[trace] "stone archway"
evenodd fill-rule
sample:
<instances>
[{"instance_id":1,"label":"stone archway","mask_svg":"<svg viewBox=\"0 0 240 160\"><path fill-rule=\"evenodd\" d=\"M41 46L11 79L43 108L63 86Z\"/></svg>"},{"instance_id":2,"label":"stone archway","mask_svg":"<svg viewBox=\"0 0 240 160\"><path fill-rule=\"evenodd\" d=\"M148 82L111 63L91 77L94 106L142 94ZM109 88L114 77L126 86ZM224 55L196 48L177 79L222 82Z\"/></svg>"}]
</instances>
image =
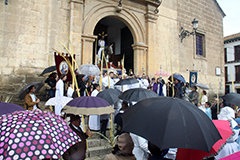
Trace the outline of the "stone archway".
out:
<instances>
[{"instance_id":1,"label":"stone archway","mask_svg":"<svg viewBox=\"0 0 240 160\"><path fill-rule=\"evenodd\" d=\"M146 44L147 40L146 39L146 31L144 28L144 24L138 19L136 15L126 9L123 8L123 9L119 11L119 8L115 6L111 5L100 5L93 7L88 14L87 14L83 23L82 32L82 63L85 63L92 60L91 54L83 54L92 52L93 43L97 37L93 35L93 32L96 25L102 18L111 16L112 17L116 18L124 22L130 30L132 34L134 40L134 44L132 45L134 52L134 73L138 74L142 73L142 68L145 67L146 69L147 51L148 47Z\"/></svg>"}]
</instances>

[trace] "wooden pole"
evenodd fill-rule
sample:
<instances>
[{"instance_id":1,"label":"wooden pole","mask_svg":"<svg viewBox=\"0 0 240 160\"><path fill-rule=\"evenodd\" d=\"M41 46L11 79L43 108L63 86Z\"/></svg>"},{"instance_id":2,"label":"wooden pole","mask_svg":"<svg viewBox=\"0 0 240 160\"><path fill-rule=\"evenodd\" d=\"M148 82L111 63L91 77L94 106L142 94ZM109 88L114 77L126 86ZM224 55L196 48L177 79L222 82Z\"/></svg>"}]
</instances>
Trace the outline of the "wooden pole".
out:
<instances>
[{"instance_id":1,"label":"wooden pole","mask_svg":"<svg viewBox=\"0 0 240 160\"><path fill-rule=\"evenodd\" d=\"M172 58L170 59L171 69L171 77L172 83L173 85L174 84L173 79L173 75L172 62ZM175 94L174 90L174 86L172 85L172 96L173 98Z\"/></svg>"},{"instance_id":2,"label":"wooden pole","mask_svg":"<svg viewBox=\"0 0 240 160\"><path fill-rule=\"evenodd\" d=\"M230 71L232 84L233 93L235 93L235 90L233 78L232 71Z\"/></svg>"},{"instance_id":3,"label":"wooden pole","mask_svg":"<svg viewBox=\"0 0 240 160\"><path fill-rule=\"evenodd\" d=\"M103 72L103 56L102 54L101 67L101 73L99 82L100 90L101 92L102 88L102 78L103 74L102 76ZM103 50L102 53L103 54L104 54Z\"/></svg>"}]
</instances>

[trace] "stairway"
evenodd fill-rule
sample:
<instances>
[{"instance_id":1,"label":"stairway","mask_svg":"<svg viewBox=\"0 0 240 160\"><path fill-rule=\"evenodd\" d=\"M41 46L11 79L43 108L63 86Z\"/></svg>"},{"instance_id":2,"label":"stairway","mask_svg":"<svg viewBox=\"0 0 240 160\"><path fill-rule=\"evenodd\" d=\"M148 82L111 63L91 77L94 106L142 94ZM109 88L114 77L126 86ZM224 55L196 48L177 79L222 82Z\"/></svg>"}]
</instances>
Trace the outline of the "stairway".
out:
<instances>
[{"instance_id":1,"label":"stairway","mask_svg":"<svg viewBox=\"0 0 240 160\"><path fill-rule=\"evenodd\" d=\"M111 153L112 146L110 145L108 141L104 139L100 139L99 134L98 136L95 132L93 135L93 136L88 138L87 140L88 144L88 148L86 154L86 158L87 156L86 160L104 160L104 159L106 155ZM107 131L107 135L109 135L109 131Z\"/></svg>"}]
</instances>

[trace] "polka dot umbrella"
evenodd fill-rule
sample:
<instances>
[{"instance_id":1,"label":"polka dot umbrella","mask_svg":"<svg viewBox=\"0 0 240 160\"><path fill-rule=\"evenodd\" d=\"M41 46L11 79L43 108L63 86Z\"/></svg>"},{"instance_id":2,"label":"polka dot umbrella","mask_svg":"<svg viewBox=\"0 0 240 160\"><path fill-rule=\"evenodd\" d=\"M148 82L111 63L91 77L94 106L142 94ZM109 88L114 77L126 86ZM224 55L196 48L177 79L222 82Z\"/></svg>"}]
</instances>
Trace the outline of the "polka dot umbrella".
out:
<instances>
[{"instance_id":1,"label":"polka dot umbrella","mask_svg":"<svg viewBox=\"0 0 240 160\"><path fill-rule=\"evenodd\" d=\"M67 123L58 116L53 113L34 110L36 111L19 111L9 114L0 116L0 160L6 160L25 159L34 160L47 158L51 158L58 159L68 148L81 140L71 128L67 124Z\"/></svg>"}]
</instances>

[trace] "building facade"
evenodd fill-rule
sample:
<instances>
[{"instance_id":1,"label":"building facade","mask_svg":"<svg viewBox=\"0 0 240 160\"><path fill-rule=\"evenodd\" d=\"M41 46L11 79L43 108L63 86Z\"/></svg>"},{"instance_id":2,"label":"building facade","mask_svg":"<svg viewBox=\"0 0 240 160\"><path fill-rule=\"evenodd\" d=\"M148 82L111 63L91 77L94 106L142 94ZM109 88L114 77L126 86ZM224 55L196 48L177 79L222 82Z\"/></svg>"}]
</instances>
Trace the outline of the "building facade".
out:
<instances>
[{"instance_id":1,"label":"building facade","mask_svg":"<svg viewBox=\"0 0 240 160\"><path fill-rule=\"evenodd\" d=\"M225 37L224 38L224 43L225 69L225 93L229 93L234 91L236 93L240 93L240 33L239 33ZM232 85L234 82L234 86Z\"/></svg>"},{"instance_id":2,"label":"building facade","mask_svg":"<svg viewBox=\"0 0 240 160\"><path fill-rule=\"evenodd\" d=\"M189 82L189 71L194 70L198 72L198 82L206 84L210 87L210 92L216 92L216 86L220 86L219 88L220 92L224 93L224 75L222 72L224 69L223 42L223 18L225 15L215 0L151 0L58 0L22 0L18 1L10 1L6 6L2 1L0 4L0 55L1 59L0 68L1 77L0 81L1 85L0 91L2 95L11 94L16 94L24 84L34 81L41 81L46 78L38 76L44 68L54 64L53 51L52 47L64 53L64 49L58 41L63 42L66 46L71 47L76 56L77 64L93 63L94 59L95 46L94 41L98 38L98 33L104 31L108 34L106 42L115 44L115 57L119 59L125 54L125 61L127 69L132 69L137 76L144 72L151 77L161 69L168 72L180 72ZM181 31L181 27L191 32L193 30L191 22L195 17L198 21L198 26L197 33L184 38L182 44L179 35ZM220 73L216 75L216 68Z\"/></svg>"}]
</instances>

